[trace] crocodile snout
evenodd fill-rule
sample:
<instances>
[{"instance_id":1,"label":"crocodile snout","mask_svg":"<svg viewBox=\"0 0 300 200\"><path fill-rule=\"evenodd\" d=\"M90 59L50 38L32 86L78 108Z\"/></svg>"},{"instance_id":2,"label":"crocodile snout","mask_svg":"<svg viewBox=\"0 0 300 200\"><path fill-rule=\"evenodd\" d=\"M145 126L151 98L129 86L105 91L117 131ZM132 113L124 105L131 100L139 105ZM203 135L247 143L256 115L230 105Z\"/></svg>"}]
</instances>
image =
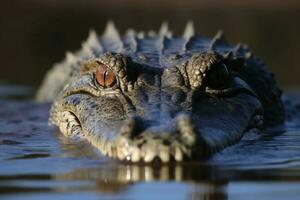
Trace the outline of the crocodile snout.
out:
<instances>
[{"instance_id":1,"label":"crocodile snout","mask_svg":"<svg viewBox=\"0 0 300 200\"><path fill-rule=\"evenodd\" d=\"M192 149L197 141L197 135L195 126L190 115L186 114L179 114L176 118L157 124L142 121L142 120L136 117L129 118L122 126L120 130L120 136L117 140L117 156L120 160L124 160L136 162L141 161L150 162L154 159L157 158L163 162L168 162L171 160L182 161L184 157L190 157L192 153Z\"/></svg>"}]
</instances>

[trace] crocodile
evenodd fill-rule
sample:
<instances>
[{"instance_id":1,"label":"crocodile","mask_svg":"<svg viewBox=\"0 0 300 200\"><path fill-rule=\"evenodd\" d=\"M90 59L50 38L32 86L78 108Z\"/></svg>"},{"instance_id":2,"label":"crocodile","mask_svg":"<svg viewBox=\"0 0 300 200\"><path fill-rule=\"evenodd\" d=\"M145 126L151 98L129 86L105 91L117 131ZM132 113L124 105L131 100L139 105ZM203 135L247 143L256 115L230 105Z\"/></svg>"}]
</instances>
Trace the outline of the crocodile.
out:
<instances>
[{"instance_id":1,"label":"crocodile","mask_svg":"<svg viewBox=\"0 0 300 200\"><path fill-rule=\"evenodd\" d=\"M133 162L180 162L186 160L204 160L227 147L239 142L246 132L254 129L259 130L266 129L282 124L285 118L285 112L281 97L282 93L275 81L273 73L269 71L263 61L253 54L246 44L230 45L221 30L212 38L208 38L195 33L193 22L188 22L182 36L174 36L166 23L163 23L159 31L139 32L129 28L124 35L120 35L113 22L109 22L102 35L97 35L95 31L91 30L87 40L82 43L82 48L74 53L67 52L64 60L54 66L47 74L36 96L37 100L43 102L52 102L49 119L49 123L58 127L61 133L67 137L76 140L85 141L89 143L104 155L119 160Z\"/></svg>"}]
</instances>

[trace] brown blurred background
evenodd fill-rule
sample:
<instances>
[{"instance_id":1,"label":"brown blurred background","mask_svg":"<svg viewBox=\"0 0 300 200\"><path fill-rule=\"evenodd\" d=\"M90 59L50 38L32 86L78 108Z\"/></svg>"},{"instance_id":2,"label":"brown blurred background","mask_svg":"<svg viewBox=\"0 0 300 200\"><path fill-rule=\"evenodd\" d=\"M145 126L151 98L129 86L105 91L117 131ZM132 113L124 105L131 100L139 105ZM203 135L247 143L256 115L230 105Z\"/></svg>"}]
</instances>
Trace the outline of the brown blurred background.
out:
<instances>
[{"instance_id":1,"label":"brown blurred background","mask_svg":"<svg viewBox=\"0 0 300 200\"><path fill-rule=\"evenodd\" d=\"M193 20L198 33L211 37L220 29L224 30L229 42L233 44L240 42L248 44L255 54L262 58L275 73L279 84L284 88L300 88L299 44L300 40L300 30L299 26L300 14L300 1L294 0L246 0L242 1L234 0L205 0L201 1L191 0L174 1L170 0L131 0L107 1L53 0L14 0L1 2L0 11L0 82L37 86L41 81L46 70L50 68L52 64L63 59L66 50L74 51L80 47L81 43L87 36L89 30L93 28L100 34L103 30L106 20L113 19L122 34L129 27L141 30L158 29L162 21L168 21L175 34L181 34L187 20Z\"/></svg>"}]
</instances>

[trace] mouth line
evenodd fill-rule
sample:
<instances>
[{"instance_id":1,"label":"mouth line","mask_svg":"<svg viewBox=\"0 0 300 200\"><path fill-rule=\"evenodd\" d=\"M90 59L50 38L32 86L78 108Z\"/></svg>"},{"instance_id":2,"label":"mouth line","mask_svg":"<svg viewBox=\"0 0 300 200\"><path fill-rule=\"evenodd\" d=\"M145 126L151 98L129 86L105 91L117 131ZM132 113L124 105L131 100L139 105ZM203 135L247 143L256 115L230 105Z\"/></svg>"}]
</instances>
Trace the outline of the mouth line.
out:
<instances>
[{"instance_id":1,"label":"mouth line","mask_svg":"<svg viewBox=\"0 0 300 200\"><path fill-rule=\"evenodd\" d=\"M116 158L121 161L138 163L139 162L145 163L154 162L160 162L164 163L173 162L180 162L187 159L191 156L192 146L186 144L177 137L179 136L161 137L161 138L151 134L151 132L144 133L144 132L138 133L143 137L132 138L125 136L121 132L121 130L117 131L120 133L115 139L110 142L102 140L96 136L98 134L89 133L85 133L82 126L80 121L76 114L68 110L66 110L61 112L59 116L61 120L59 124L59 128L62 133L67 137L73 140L85 140L89 141L92 145L104 155L112 158ZM126 128L127 124L125 123L121 128Z\"/></svg>"},{"instance_id":2,"label":"mouth line","mask_svg":"<svg viewBox=\"0 0 300 200\"><path fill-rule=\"evenodd\" d=\"M157 136L151 134L151 132L147 133L141 132L139 130L138 136L142 135L143 137L132 138L121 134L122 130L118 130L118 136L111 142L102 139L96 134L88 133L84 131L80 120L75 113L69 110L65 110L60 113L59 129L62 133L69 138L77 140L87 140L98 150L105 156L116 158L121 161L132 162L136 163L139 162L146 162L144 163L154 162L158 160L163 163L174 162L180 162L184 160L189 160L192 158L193 150L200 144L187 144L177 136L173 135L167 138L160 137L160 139L154 138ZM263 121L263 115L259 110L252 115L252 116L249 120L247 128L242 132L246 132L253 128L261 128ZM126 129L124 130L130 129L126 123L121 126ZM168 142L168 146L164 144ZM194 134L199 135L195 132Z\"/></svg>"}]
</instances>

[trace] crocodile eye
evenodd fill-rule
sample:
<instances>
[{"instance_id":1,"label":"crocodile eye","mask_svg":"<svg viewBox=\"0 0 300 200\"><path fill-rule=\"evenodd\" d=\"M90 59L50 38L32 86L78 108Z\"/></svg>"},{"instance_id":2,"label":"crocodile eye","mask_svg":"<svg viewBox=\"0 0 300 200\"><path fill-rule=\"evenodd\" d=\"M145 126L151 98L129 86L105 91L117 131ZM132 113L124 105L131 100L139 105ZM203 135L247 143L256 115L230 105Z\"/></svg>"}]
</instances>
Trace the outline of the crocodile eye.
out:
<instances>
[{"instance_id":1,"label":"crocodile eye","mask_svg":"<svg viewBox=\"0 0 300 200\"><path fill-rule=\"evenodd\" d=\"M103 87L105 88L112 87L114 84L116 80L116 76L115 75L106 65L102 64L101 63L97 69L96 74L96 79L99 84Z\"/></svg>"},{"instance_id":2,"label":"crocodile eye","mask_svg":"<svg viewBox=\"0 0 300 200\"><path fill-rule=\"evenodd\" d=\"M207 72L206 81L206 86L211 88L220 89L226 87L230 76L230 74L225 64L223 63L222 63L218 65L213 67Z\"/></svg>"}]
</instances>

